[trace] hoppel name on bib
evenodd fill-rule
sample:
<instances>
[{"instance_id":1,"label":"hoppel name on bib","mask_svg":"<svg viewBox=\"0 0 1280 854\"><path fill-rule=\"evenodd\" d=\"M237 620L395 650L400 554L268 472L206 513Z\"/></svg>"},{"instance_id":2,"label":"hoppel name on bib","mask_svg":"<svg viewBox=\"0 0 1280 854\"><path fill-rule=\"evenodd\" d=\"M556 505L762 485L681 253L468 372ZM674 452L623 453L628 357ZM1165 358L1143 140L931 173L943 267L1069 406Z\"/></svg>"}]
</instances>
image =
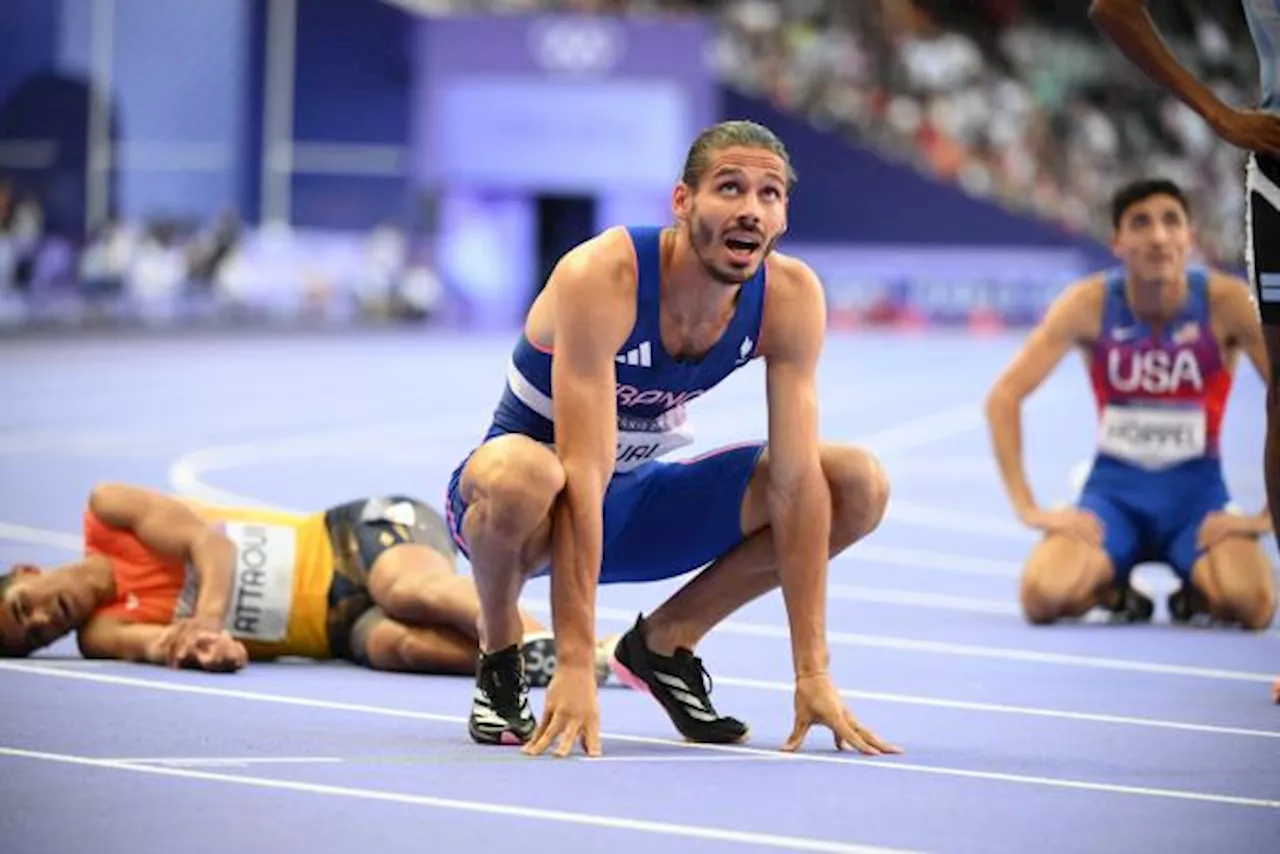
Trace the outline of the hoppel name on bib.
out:
<instances>
[{"instance_id":1,"label":"hoppel name on bib","mask_svg":"<svg viewBox=\"0 0 1280 854\"><path fill-rule=\"evenodd\" d=\"M1146 468L1164 468L1203 456L1207 446L1207 435L1205 414L1201 408L1167 408L1108 406L1104 409L1099 431L1099 448L1109 455L1132 462Z\"/></svg>"},{"instance_id":2,"label":"hoppel name on bib","mask_svg":"<svg viewBox=\"0 0 1280 854\"><path fill-rule=\"evenodd\" d=\"M278 642L286 638L291 612L296 552L296 537L293 528L253 523L229 523L225 527L225 533L236 545L236 561L226 628L235 637L263 642Z\"/></svg>"}]
</instances>

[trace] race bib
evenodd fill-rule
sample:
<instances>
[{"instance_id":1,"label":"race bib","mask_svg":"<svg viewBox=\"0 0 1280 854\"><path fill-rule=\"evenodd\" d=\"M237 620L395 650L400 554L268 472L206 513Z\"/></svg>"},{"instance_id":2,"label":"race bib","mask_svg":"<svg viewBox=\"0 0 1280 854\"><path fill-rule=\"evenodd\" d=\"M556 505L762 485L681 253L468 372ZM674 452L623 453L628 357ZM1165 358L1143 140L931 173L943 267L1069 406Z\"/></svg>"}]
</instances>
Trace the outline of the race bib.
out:
<instances>
[{"instance_id":1,"label":"race bib","mask_svg":"<svg viewBox=\"0 0 1280 854\"><path fill-rule=\"evenodd\" d=\"M1103 453L1148 469L1162 469L1203 456L1207 447L1207 431L1205 414L1202 409L1106 406L1103 411L1099 427L1099 448Z\"/></svg>"},{"instance_id":2,"label":"race bib","mask_svg":"<svg viewBox=\"0 0 1280 854\"><path fill-rule=\"evenodd\" d=\"M296 552L296 537L294 528L256 523L227 522L224 531L236 546L236 558L231 595L225 626L229 633L240 639L271 643L283 641L286 637L291 615Z\"/></svg>"},{"instance_id":3,"label":"race bib","mask_svg":"<svg viewBox=\"0 0 1280 854\"><path fill-rule=\"evenodd\" d=\"M682 408L667 412L658 419L644 419L621 415L618 420L617 449L614 473L623 473L692 443L694 439L692 428L685 418Z\"/></svg>"}]
</instances>

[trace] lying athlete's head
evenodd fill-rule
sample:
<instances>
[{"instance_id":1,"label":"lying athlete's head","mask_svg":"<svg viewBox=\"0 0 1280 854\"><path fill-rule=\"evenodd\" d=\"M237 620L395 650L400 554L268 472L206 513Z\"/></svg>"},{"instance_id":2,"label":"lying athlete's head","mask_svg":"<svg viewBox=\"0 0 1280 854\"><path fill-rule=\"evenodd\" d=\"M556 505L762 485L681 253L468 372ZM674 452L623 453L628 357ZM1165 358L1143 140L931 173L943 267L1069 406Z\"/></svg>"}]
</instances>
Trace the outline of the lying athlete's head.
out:
<instances>
[{"instance_id":1,"label":"lying athlete's head","mask_svg":"<svg viewBox=\"0 0 1280 854\"><path fill-rule=\"evenodd\" d=\"M92 609L92 602L86 602L82 591L76 591L71 573L57 570L45 572L33 565L22 564L14 566L7 574L0 576L0 657L23 657L54 642L76 628Z\"/></svg>"},{"instance_id":2,"label":"lying athlete's head","mask_svg":"<svg viewBox=\"0 0 1280 854\"><path fill-rule=\"evenodd\" d=\"M1193 241L1189 204L1183 190L1174 182L1164 179L1144 179L1124 186L1115 193L1112 200L1113 250L1136 281L1157 283L1174 281L1182 276Z\"/></svg>"},{"instance_id":3,"label":"lying athlete's head","mask_svg":"<svg viewBox=\"0 0 1280 854\"><path fill-rule=\"evenodd\" d=\"M701 133L689 149L680 183L676 187L672 198L675 216L685 227L695 253L708 275L725 285L737 285L751 278L786 230L788 194L797 181L784 145L767 127L748 121L726 121L713 126Z\"/></svg>"}]
</instances>

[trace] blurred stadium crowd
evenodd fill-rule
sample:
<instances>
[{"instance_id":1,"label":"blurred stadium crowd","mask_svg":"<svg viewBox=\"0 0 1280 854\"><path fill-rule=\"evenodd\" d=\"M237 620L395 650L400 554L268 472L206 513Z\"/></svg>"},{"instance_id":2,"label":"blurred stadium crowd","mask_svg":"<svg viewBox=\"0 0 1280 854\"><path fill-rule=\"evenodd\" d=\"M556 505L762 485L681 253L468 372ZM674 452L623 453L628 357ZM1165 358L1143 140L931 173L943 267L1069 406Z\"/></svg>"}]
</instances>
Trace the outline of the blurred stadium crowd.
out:
<instances>
[{"instance_id":1,"label":"blurred stadium crowd","mask_svg":"<svg viewBox=\"0 0 1280 854\"><path fill-rule=\"evenodd\" d=\"M718 31L710 61L725 83L958 186L966 192L1106 241L1105 199L1117 184L1141 174L1167 175L1187 186L1196 201L1202 251L1207 261L1239 266L1243 239L1243 154L1219 143L1193 112L1156 91L1095 32L1086 15L1087 1L1065 4L1051 0L870 0L837 4L827 0L437 0L396 0L401 5L439 13L482 7L495 11L556 10L709 15ZM307 272L287 259L316 257L283 233L248 242L249 228L231 211L215 223L114 223L83 241L65 240L43 230L40 200L14 191L0 173L0 310L56 287L73 288L83 300L126 293L143 299L181 292L228 302L256 276L295 275L303 300L322 297L338 279L355 295L352 310L382 316L430 316L441 291L428 261L415 257L396 224L373 223L341 253L341 271ZM1188 1L1155 5L1153 13L1173 48L1230 103L1251 103L1256 89L1256 64L1239 2ZM290 251L260 254L273 245Z\"/></svg>"}]
</instances>

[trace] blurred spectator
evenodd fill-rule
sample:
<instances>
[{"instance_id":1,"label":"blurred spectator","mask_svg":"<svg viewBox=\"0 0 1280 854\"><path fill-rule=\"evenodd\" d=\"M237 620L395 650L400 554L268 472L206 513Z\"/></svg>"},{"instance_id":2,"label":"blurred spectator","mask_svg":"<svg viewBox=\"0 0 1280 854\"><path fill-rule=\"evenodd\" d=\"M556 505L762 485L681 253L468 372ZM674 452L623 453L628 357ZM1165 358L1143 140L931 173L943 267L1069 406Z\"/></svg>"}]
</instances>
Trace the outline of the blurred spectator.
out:
<instances>
[{"instance_id":1,"label":"blurred spectator","mask_svg":"<svg viewBox=\"0 0 1280 854\"><path fill-rule=\"evenodd\" d=\"M1202 121L1176 100L1158 93L1097 36L1084 14L1088 3L1064 4L1040 0L981 0L960 4L943 0L868 0L864 3L837 4L816 0L724 0L715 56L718 71L727 81L887 153L907 152L913 164L975 195L1107 239L1106 199L1116 185L1139 175L1163 174L1184 184L1196 200L1203 253L1214 262L1239 263L1243 248L1242 153L1215 143ZM1197 65L1229 102L1244 103L1254 88L1255 61L1251 52L1232 52L1231 44L1249 44L1237 3L1167 4L1157 11L1174 49Z\"/></svg>"},{"instance_id":2,"label":"blurred spectator","mask_svg":"<svg viewBox=\"0 0 1280 854\"><path fill-rule=\"evenodd\" d=\"M11 182L0 180L0 294L7 292L25 293L29 291L33 280L40 245L44 235L43 220L43 211L37 199L29 193L19 193L13 186Z\"/></svg>"},{"instance_id":3,"label":"blurred spectator","mask_svg":"<svg viewBox=\"0 0 1280 854\"><path fill-rule=\"evenodd\" d=\"M1176 100L1163 95L1099 37L1086 15L1087 2L1065 4L1052 0L668 0L418 0L392 0L420 12L556 10L586 14L709 15L718 27L710 58L723 81L962 188L966 192L1107 240L1106 201L1117 184L1141 175L1166 175L1188 187L1196 204L1203 253L1210 261L1238 265L1243 253L1242 153L1217 143L1201 120ZM211 223L109 222L85 241L46 232L40 202L0 177L0 321L10 316L15 300L40 312L77 297L94 309L136 311L181 301L218 316L285 316L348 312L369 319L435 317L446 290L428 256L438 250L474 271L477 283L496 279L495 254L480 231L440 248L392 223L371 223L364 232L318 233L246 226L230 210ZM1155 13L1173 48L1230 103L1246 103L1256 90L1256 63L1249 41L1239 4L1189 0L1157 6Z\"/></svg>"}]
</instances>

